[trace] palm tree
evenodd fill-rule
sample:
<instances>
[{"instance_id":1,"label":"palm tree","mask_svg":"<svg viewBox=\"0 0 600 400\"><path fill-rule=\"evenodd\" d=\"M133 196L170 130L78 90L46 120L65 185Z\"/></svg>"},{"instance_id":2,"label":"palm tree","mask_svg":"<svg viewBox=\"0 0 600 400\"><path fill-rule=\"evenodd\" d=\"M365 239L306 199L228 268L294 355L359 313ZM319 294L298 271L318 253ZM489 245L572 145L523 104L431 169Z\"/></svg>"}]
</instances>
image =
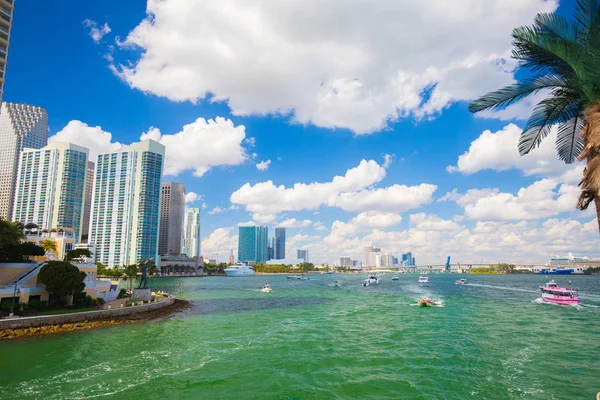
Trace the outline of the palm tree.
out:
<instances>
[{"instance_id":1,"label":"palm tree","mask_svg":"<svg viewBox=\"0 0 600 400\"><path fill-rule=\"evenodd\" d=\"M523 70L523 78L511 85L485 95L473 101L468 108L472 112L503 108L541 90L548 91L549 95L536 105L519 139L518 148L521 155L527 154L541 143L554 125L558 126L556 148L559 158L568 164L585 159L587 163L580 186L582 190L576 207L584 211L594 200L600 230L600 29L600 13L599 0L577 0L573 21L556 14L537 14L532 25L513 29L513 46L512 57L519 61L519 69Z\"/></svg>"},{"instance_id":2,"label":"palm tree","mask_svg":"<svg viewBox=\"0 0 600 400\"><path fill-rule=\"evenodd\" d=\"M50 252L57 253L58 251L57 243L52 240L47 239L40 241L39 245L43 248L45 252Z\"/></svg>"},{"instance_id":3,"label":"palm tree","mask_svg":"<svg viewBox=\"0 0 600 400\"><path fill-rule=\"evenodd\" d=\"M124 278L125 280L129 280L129 284L130 288L129 290L131 294L132 293L133 283L133 281L137 276L139 269L137 265L136 264L132 264L127 266L124 271Z\"/></svg>"},{"instance_id":4,"label":"palm tree","mask_svg":"<svg viewBox=\"0 0 600 400\"><path fill-rule=\"evenodd\" d=\"M0 246L4 246L17 245L21 242L19 241L24 238L23 229L21 224L17 222L7 221L0 218Z\"/></svg>"}]
</instances>

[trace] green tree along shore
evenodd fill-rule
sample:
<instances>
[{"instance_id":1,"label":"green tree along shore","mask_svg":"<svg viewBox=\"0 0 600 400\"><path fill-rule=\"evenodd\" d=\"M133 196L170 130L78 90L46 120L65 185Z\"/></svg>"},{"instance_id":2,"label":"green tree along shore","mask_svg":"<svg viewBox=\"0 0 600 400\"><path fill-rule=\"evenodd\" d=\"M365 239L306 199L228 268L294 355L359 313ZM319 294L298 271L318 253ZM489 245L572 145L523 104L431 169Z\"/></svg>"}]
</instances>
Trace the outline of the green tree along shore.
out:
<instances>
[{"instance_id":1,"label":"green tree along shore","mask_svg":"<svg viewBox=\"0 0 600 400\"><path fill-rule=\"evenodd\" d=\"M291 265L285 265L281 264L273 265L267 265L263 263L253 264L254 271L260 273L304 273L316 270L315 265L311 263L302 263L295 267Z\"/></svg>"},{"instance_id":2,"label":"green tree along shore","mask_svg":"<svg viewBox=\"0 0 600 400\"><path fill-rule=\"evenodd\" d=\"M493 264L488 267L481 267L471 268L471 273L474 274L529 274L533 272L525 270L516 270L514 264L498 263L500 264Z\"/></svg>"}]
</instances>

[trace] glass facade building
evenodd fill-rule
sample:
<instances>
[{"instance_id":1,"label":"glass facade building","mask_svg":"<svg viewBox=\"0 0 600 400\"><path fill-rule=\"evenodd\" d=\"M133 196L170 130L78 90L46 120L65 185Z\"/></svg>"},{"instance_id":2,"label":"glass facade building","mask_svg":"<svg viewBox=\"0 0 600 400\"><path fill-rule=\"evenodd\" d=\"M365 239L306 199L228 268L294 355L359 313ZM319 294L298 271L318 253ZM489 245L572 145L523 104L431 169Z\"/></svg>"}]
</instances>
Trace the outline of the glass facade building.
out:
<instances>
[{"instance_id":1,"label":"glass facade building","mask_svg":"<svg viewBox=\"0 0 600 400\"><path fill-rule=\"evenodd\" d=\"M274 259L286 259L286 232L285 228L275 228L275 233L274 240L275 238L274 249Z\"/></svg>"},{"instance_id":2,"label":"glass facade building","mask_svg":"<svg viewBox=\"0 0 600 400\"><path fill-rule=\"evenodd\" d=\"M86 176L87 176L88 149L69 143L55 142L41 149L25 149L21 154L17 176L13 206L12 219L24 224L33 223L43 229L58 228L73 228L75 241L79 241L81 237Z\"/></svg>"},{"instance_id":3,"label":"glass facade building","mask_svg":"<svg viewBox=\"0 0 600 400\"><path fill-rule=\"evenodd\" d=\"M249 264L262 263L267 262L268 252L268 227L246 226L244 227L239 227L238 242L238 261L243 262L248 262Z\"/></svg>"},{"instance_id":4,"label":"glass facade building","mask_svg":"<svg viewBox=\"0 0 600 400\"><path fill-rule=\"evenodd\" d=\"M185 208L184 217L183 235L182 252L191 258L200 256L201 252L201 244L200 227L201 225L200 208Z\"/></svg>"},{"instance_id":5,"label":"glass facade building","mask_svg":"<svg viewBox=\"0 0 600 400\"><path fill-rule=\"evenodd\" d=\"M162 175L164 164L164 146L152 140L145 140L122 148L115 153L99 154L96 165L88 242L96 246L96 260L110 267L135 264L144 259L152 259L158 264L158 238Z\"/></svg>"}]
</instances>

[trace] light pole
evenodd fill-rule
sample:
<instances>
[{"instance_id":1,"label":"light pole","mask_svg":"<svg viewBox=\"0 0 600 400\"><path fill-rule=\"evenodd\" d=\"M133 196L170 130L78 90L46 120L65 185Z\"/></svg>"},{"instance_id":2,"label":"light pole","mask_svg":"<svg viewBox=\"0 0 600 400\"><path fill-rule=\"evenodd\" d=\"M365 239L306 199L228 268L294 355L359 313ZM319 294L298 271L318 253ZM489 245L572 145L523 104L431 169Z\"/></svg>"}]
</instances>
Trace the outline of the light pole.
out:
<instances>
[{"instance_id":1,"label":"light pole","mask_svg":"<svg viewBox=\"0 0 600 400\"><path fill-rule=\"evenodd\" d=\"M17 294L20 294L20 290L18 288L16 283L15 282L13 296L11 306L9 317L11 318L14 317L14 306L15 298Z\"/></svg>"}]
</instances>

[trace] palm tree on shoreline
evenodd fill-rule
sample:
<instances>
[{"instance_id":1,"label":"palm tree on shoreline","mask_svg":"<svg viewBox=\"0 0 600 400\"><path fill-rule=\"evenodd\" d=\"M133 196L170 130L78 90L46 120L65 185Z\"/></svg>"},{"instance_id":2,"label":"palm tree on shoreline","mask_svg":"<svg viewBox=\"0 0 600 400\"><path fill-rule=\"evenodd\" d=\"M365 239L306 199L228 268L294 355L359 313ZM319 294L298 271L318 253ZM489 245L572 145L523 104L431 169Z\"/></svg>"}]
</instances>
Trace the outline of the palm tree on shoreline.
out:
<instances>
[{"instance_id":1,"label":"palm tree on shoreline","mask_svg":"<svg viewBox=\"0 0 600 400\"><path fill-rule=\"evenodd\" d=\"M503 108L539 91L549 91L548 96L536 105L519 139L518 148L522 156L539 146L555 124L558 129L556 147L559 158L568 164L585 159L587 163L580 185L581 191L576 207L584 211L594 200L600 229L600 13L599 0L577 0L573 21L556 14L538 14L531 26L520 27L513 30L513 46L512 57L519 61L519 68L523 70L525 76L512 85L487 94L473 101L468 108L472 112Z\"/></svg>"},{"instance_id":2,"label":"palm tree on shoreline","mask_svg":"<svg viewBox=\"0 0 600 400\"><path fill-rule=\"evenodd\" d=\"M45 252L52 252L56 254L57 254L58 250L57 243L53 240L46 239L41 241L40 241L39 245L43 248Z\"/></svg>"}]
</instances>

